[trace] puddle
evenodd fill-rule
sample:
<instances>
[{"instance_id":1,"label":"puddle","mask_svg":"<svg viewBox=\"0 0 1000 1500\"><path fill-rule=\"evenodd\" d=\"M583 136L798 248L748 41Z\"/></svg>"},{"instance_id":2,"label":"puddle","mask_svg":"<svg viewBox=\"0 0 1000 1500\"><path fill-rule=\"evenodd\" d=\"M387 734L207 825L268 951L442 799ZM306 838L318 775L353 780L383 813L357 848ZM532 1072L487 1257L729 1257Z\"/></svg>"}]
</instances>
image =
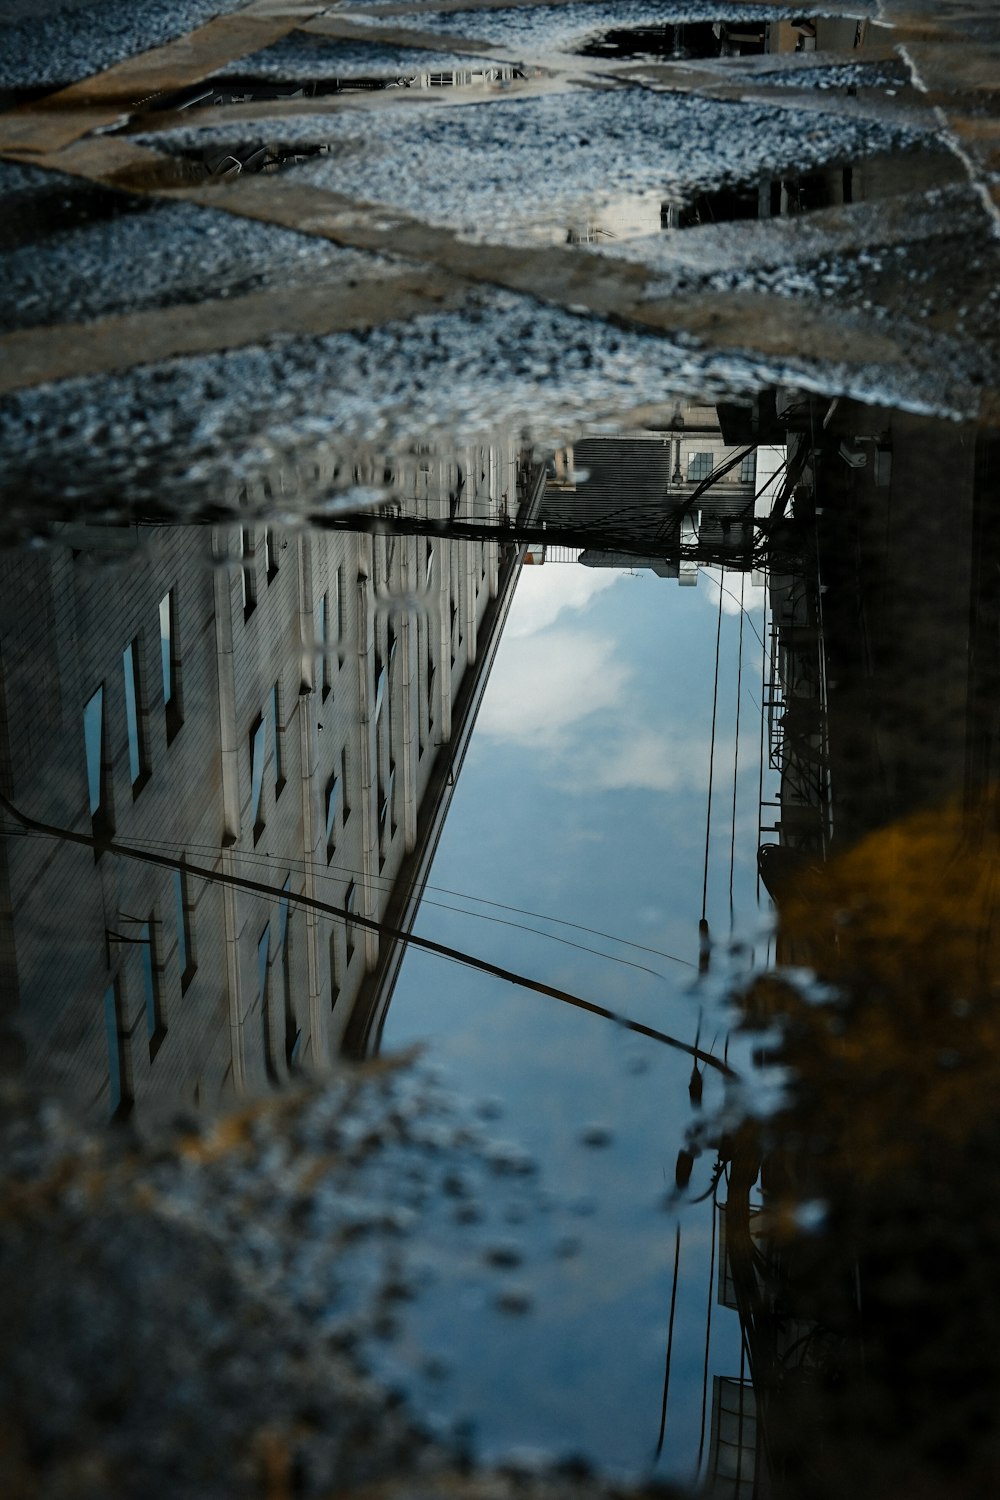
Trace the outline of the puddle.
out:
<instances>
[{"instance_id":1,"label":"puddle","mask_svg":"<svg viewBox=\"0 0 1000 1500\"><path fill-rule=\"evenodd\" d=\"M983 831L941 915L939 878L993 814L943 803L990 787L994 775L992 519L997 447L973 429L782 389L748 400L681 402L656 426L584 436L550 453L511 435L452 451L425 444L314 473L313 485L378 508L301 524L301 473L280 466L234 493L235 518L199 525L62 521L40 546L2 556L9 798L3 812L18 1004L4 1043L21 1076L74 1098L92 1117L200 1112L314 1070L340 1037L352 1052L428 1047L448 1109L429 1118L396 1100L345 1124L368 1166L303 1198L288 1178L294 1241L270 1181L286 1181L282 1137L265 1124L192 1179L155 1155L156 1194L193 1229L233 1200L214 1242L390 1385L402 1388L415 1418L487 1463L519 1454L580 1457L624 1478L650 1473L666 1383L667 1419L653 1473L687 1484L725 1474L735 1457L716 1432L744 1412L738 1460L789 1486L859 1399L920 1400L921 1387L880 1332L899 1325L898 1280L882 1248L923 1201L890 1189L918 1149L935 1159L982 1128L962 1079L991 1067L978 983L994 855ZM55 745L39 723L38 672L76 712ZM334 1106L321 1095L294 1115L299 1152ZM946 1014L915 1055L913 1006L936 1006L943 985ZM227 736L234 757L220 784L193 771ZM937 1280L906 1285L907 1315L940 1295ZM344 1245L333 1286L327 1276L333 1204ZM918 935L925 986L913 995L907 929ZM71 880L77 893L71 925L50 893ZM231 673L232 725L220 720L220 673ZM838 1155L795 1145L834 1128ZM405 1143L373 1147L386 1111ZM60 641L61 611L78 622L71 658ZM846 1393L813 1405L832 1368ZM869 1459L903 1462L888 1434ZM975 679L961 674L973 617ZM864 1332L849 1275L863 1278ZM949 1324L927 1357L948 1358ZM243 1203L261 1204L248 1239ZM897 1129L873 1112L881 1091ZM222 959L232 930L237 978ZM921 1134L898 1131L916 1108Z\"/></svg>"},{"instance_id":2,"label":"puddle","mask_svg":"<svg viewBox=\"0 0 1000 1500\"><path fill-rule=\"evenodd\" d=\"M765 22L709 22L684 24L613 29L585 43L579 50L581 55L613 59L679 59L762 54L765 49Z\"/></svg>"},{"instance_id":3,"label":"puddle","mask_svg":"<svg viewBox=\"0 0 1000 1500\"><path fill-rule=\"evenodd\" d=\"M996 235L987 140L992 99L970 82L992 14L935 9L933 70L908 12L905 51L893 52L895 0L873 14L596 3L240 14L214 22L193 2L171 24L206 30L151 60L169 25L113 6L10 29L0 84L26 101L0 124L0 1034L4 1320L14 1331L0 1469L5 1492L286 1496L359 1492L592 1500L664 1486L680 1496L981 1497L996 1488L995 1024L1000 570ZM124 57L122 72L53 104L44 88Z\"/></svg>"}]
</instances>

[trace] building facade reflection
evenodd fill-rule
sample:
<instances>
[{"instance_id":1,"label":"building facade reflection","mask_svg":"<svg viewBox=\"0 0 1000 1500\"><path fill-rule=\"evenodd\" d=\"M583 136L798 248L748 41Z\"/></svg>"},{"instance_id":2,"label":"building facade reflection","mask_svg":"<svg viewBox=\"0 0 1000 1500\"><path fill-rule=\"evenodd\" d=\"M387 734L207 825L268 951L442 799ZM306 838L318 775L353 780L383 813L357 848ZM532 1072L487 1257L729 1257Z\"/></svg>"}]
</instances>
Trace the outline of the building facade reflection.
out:
<instances>
[{"instance_id":1,"label":"building facade reflection","mask_svg":"<svg viewBox=\"0 0 1000 1500\"><path fill-rule=\"evenodd\" d=\"M410 923L516 579L518 547L501 541L283 529L257 507L269 497L241 491L234 522L209 526L64 526L47 545L0 558L3 717L0 756L4 835L0 848L0 962L8 1061L33 1083L63 1087L97 1116L182 1104L207 1105L326 1062L345 1045L363 1046L394 973L392 945L375 931L297 904L300 897L399 928ZM393 508L434 523L515 516L527 473L516 444L508 440L456 454L418 453L379 473ZM108 842L163 857L161 866L115 853ZM43 835L24 819L69 833ZM234 883L260 881L260 894Z\"/></svg>"},{"instance_id":2,"label":"building facade reflection","mask_svg":"<svg viewBox=\"0 0 1000 1500\"><path fill-rule=\"evenodd\" d=\"M936 1495L977 1494L995 1472L995 1422L969 1419L952 1386L971 1378L990 1406L998 1388L995 1299L975 1292L993 1259L994 1230L981 1175L994 1150L991 1098L997 1066L995 1021L997 828L997 440L988 433L841 402L809 400L784 412L792 485L763 535L771 601L765 706L772 768L781 776L778 797L764 809L759 866L776 906L777 974L757 976L739 1000L746 1024L761 1036L760 1062L784 1070L783 1100L772 1119L746 1122L717 1143L727 1173L726 1238L752 1390L757 1494L877 1495L892 1487ZM740 1482L732 1475L720 1493L737 1494Z\"/></svg>"}]
</instances>

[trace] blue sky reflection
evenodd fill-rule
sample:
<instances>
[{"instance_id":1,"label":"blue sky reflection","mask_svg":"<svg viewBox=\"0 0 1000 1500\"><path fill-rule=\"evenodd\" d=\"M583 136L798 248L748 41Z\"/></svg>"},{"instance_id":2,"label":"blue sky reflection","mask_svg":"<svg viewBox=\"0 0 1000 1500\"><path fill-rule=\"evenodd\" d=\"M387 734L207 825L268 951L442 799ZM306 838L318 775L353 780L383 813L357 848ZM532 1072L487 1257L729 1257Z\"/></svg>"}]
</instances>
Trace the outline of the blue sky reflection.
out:
<instances>
[{"instance_id":1,"label":"blue sky reflection","mask_svg":"<svg viewBox=\"0 0 1000 1500\"><path fill-rule=\"evenodd\" d=\"M416 930L564 988L693 1043L703 1007L702 1045L723 1049L718 1006L696 982L718 589L703 573L697 591L645 574L550 564L524 570L431 875L431 884L613 934L640 947L479 904L477 918L425 904ZM444 1276L404 1311L407 1331L446 1363L450 1374L432 1386L414 1376L418 1405L444 1425L467 1419L478 1452L489 1459L526 1449L585 1456L605 1469L633 1474L651 1470L659 1422L676 1219L663 1206L692 1115L689 1058L599 1019L415 952L406 958L386 1022L384 1052L421 1042L450 1084L473 1101L494 1101L490 1133L522 1145L539 1165L538 1187L557 1204L551 1214L526 1213L520 1225L489 1203L477 1232L483 1246L513 1239L524 1261L510 1277L531 1296L531 1312L516 1317L496 1306L495 1286L473 1276L457 1287ZM658 1474L691 1478L701 1437L712 1206L684 1210L667 1435ZM738 603L724 597L708 908L714 938L726 946L730 931L729 892L739 624ZM745 623L733 892L737 935L760 934L755 871L760 733L760 645ZM704 1447L707 1458L712 1374L739 1375L739 1328L734 1312L714 1304ZM707 1186L711 1156L697 1162L691 1191ZM705 1086L704 1108L718 1104L722 1085L710 1075ZM558 936L560 942L484 917L529 924ZM586 1132L597 1125L609 1132L606 1145L586 1144ZM746 583L759 632L763 599ZM739 575L725 578L738 601ZM461 904L433 889L428 899Z\"/></svg>"}]
</instances>

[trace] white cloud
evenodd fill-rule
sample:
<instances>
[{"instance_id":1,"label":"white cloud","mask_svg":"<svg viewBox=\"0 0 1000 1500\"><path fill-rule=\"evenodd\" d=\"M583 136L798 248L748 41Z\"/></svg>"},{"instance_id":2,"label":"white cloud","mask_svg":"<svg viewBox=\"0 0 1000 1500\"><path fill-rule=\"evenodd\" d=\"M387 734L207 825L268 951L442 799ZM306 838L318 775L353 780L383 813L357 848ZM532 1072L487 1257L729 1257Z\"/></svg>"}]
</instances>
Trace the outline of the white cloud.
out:
<instances>
[{"instance_id":1,"label":"white cloud","mask_svg":"<svg viewBox=\"0 0 1000 1500\"><path fill-rule=\"evenodd\" d=\"M649 727L641 727L621 739L596 769L597 783L607 790L641 789L670 792L686 786L698 786L707 781L707 746L699 742L687 741Z\"/></svg>"},{"instance_id":2,"label":"white cloud","mask_svg":"<svg viewBox=\"0 0 1000 1500\"><path fill-rule=\"evenodd\" d=\"M602 636L578 630L550 630L539 636L520 636L506 639L493 670L476 731L530 746L554 748L565 740L570 728L600 711L620 707L630 673L627 665L614 659L614 642Z\"/></svg>"},{"instance_id":3,"label":"white cloud","mask_svg":"<svg viewBox=\"0 0 1000 1500\"><path fill-rule=\"evenodd\" d=\"M722 575L723 596L722 600L723 614L739 615L741 608L741 575L743 580L742 608L748 611L763 610L766 598L765 586L751 584L749 576L725 571ZM719 600L719 570L705 568L700 571L699 586L707 585L702 596L717 611Z\"/></svg>"},{"instance_id":4,"label":"white cloud","mask_svg":"<svg viewBox=\"0 0 1000 1500\"><path fill-rule=\"evenodd\" d=\"M623 575L617 570L594 568L573 564L548 563L541 566L522 568L505 633L505 639L518 638L536 634L551 625L564 611L585 609L593 598L613 585Z\"/></svg>"},{"instance_id":5,"label":"white cloud","mask_svg":"<svg viewBox=\"0 0 1000 1500\"><path fill-rule=\"evenodd\" d=\"M580 610L621 576L617 571L554 565L522 572L511 621L492 673L476 733L544 753L546 776L566 792L704 793L710 772L707 725L689 726L667 713L667 706L648 690L614 637L573 623L554 629L552 623L566 611ZM716 745L716 765L731 764L733 746L720 737ZM717 609L717 582L710 580L712 601Z\"/></svg>"},{"instance_id":6,"label":"white cloud","mask_svg":"<svg viewBox=\"0 0 1000 1500\"><path fill-rule=\"evenodd\" d=\"M660 793L689 792L702 793L707 786L709 769L709 743L707 735L688 737L674 729L664 730L642 721L643 707L638 703L623 714L611 733L573 746L566 759L564 782L568 789L615 791L641 790ZM716 740L716 766L728 763L732 755L732 744Z\"/></svg>"}]
</instances>

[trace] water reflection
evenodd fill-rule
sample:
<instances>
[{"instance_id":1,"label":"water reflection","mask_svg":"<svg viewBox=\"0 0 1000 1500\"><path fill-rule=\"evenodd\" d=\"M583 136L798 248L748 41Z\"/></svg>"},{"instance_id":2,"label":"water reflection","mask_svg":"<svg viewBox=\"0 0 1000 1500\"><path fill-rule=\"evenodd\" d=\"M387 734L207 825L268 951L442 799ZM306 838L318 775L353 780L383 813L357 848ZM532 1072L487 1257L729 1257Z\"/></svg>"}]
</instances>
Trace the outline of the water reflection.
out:
<instances>
[{"instance_id":1,"label":"water reflection","mask_svg":"<svg viewBox=\"0 0 1000 1500\"><path fill-rule=\"evenodd\" d=\"M420 538L341 531L324 534L259 522L244 490L245 525L55 525L45 546L2 558L3 698L6 710L4 887L11 892L4 948L8 1019L31 1081L63 1084L99 1115L180 1101L210 1103L332 1057L352 1025L362 1038L395 959L371 923L406 927L450 796L517 576L518 549L512 541L451 541L447 523L464 515L513 520L531 461L510 442L451 456L419 455L392 476L394 490L425 523ZM357 915L359 924L320 918L321 904Z\"/></svg>"},{"instance_id":2,"label":"water reflection","mask_svg":"<svg viewBox=\"0 0 1000 1500\"><path fill-rule=\"evenodd\" d=\"M365 1357L439 1427L463 1419L485 1458L529 1442L634 1473L646 1465L719 1494L837 1494L860 1461L872 1494L900 1472L933 1486L989 1473L991 1356L974 1338L990 1299L964 1296L993 1232L977 1188L990 1154L996 728L995 441L971 429L772 388L749 400L682 402L657 426L586 435L549 455L511 438L450 453L431 447L356 470L369 508L306 530L274 502L298 481L278 468L228 494L226 518L198 525L53 523L43 545L3 555L4 1055L8 1072L74 1096L95 1119L216 1105L324 1066L334 1055L427 1040L451 1084L512 1117L511 1143L492 1145L501 1175L559 1184L561 1226L538 1204L471 1202L457 1178L440 1207L468 1232L497 1287L466 1271L407 1300ZM975 1400L940 1401L971 1346L981 1349ZM778 909L774 952L756 924L758 878ZM435 951L474 962L444 976ZM613 1382L577 1372L582 1355Z\"/></svg>"},{"instance_id":3,"label":"water reflection","mask_svg":"<svg viewBox=\"0 0 1000 1500\"><path fill-rule=\"evenodd\" d=\"M467 1494L458 1461L580 1457L615 1477L663 1480L713 1496L984 1495L998 1488L994 1162L998 691L995 92L984 0L943 9L882 0L879 22L736 6L609 4L322 9L274 3L210 21L211 0L188 0L163 24L62 11L37 49L23 27L1 56L4 226L0 627L0 1124L14 1167L1 1195L0 1321L13 1330L0 1469L10 1491L325 1494L448 1468L435 1493ZM360 1370L407 1397L398 1422L387 1397L355 1404ZM440 1084L390 1054L423 1045ZM161 50L142 50L200 17L208 24ZM579 1465L536 1495L583 1488ZM121 66L51 95L56 84L122 59Z\"/></svg>"},{"instance_id":4,"label":"water reflection","mask_svg":"<svg viewBox=\"0 0 1000 1500\"><path fill-rule=\"evenodd\" d=\"M838 455L796 499L789 519L800 536L798 576L772 581L773 755L783 777L775 842L761 846L761 870L778 904L778 971L752 984L740 1001L750 1033L765 1030L768 1059L788 1070L783 1108L744 1140L750 1167L734 1182L738 1153L733 1150L727 1214L737 1216L729 1252L742 1264L737 1283L758 1427L756 1450L777 1493L876 1494L893 1487L931 1494L977 1493L994 1482L996 1458L994 1298L981 1279L994 1254L987 1177L994 1148L989 1102L995 1059L995 650L992 516L997 456L996 439L842 407L829 415L822 449ZM747 1219L758 1163L763 1207Z\"/></svg>"}]
</instances>

